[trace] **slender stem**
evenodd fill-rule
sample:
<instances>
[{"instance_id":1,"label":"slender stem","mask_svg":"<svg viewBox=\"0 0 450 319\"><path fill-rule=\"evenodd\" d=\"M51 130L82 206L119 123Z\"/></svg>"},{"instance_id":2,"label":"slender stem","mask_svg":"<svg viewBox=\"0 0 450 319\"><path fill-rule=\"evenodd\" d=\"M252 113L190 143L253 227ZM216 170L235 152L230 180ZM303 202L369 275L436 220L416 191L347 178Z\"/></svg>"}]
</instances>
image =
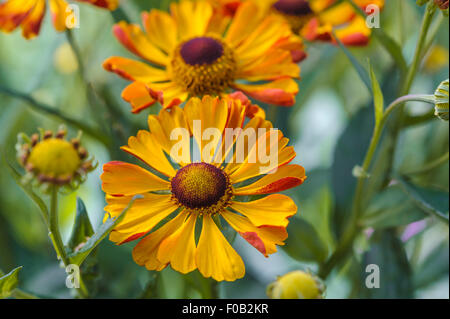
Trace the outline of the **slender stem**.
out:
<instances>
[{"instance_id":1,"label":"slender stem","mask_svg":"<svg viewBox=\"0 0 450 319\"><path fill-rule=\"evenodd\" d=\"M49 224L50 237L51 239L58 257L63 263L66 267L71 263L67 255L65 247L59 230L58 217L58 186L52 186L51 192ZM88 298L88 292L86 287L80 275L80 287L77 292L81 298Z\"/></svg>"},{"instance_id":2,"label":"slender stem","mask_svg":"<svg viewBox=\"0 0 450 319\"><path fill-rule=\"evenodd\" d=\"M404 175L416 175L425 173L430 171L442 165L447 162L448 162L449 158L449 152L446 152L445 154L429 163L418 169L409 171L404 173Z\"/></svg>"},{"instance_id":3,"label":"slender stem","mask_svg":"<svg viewBox=\"0 0 450 319\"><path fill-rule=\"evenodd\" d=\"M56 117L75 127L76 127L93 137L102 143L106 146L108 146L110 142L108 137L102 134L96 130L88 126L81 121L71 118L66 115L62 114L59 110L43 103L37 101L29 95L17 91L12 89L0 86L0 93L2 93L22 100L28 103L32 108L36 110Z\"/></svg>"},{"instance_id":4,"label":"slender stem","mask_svg":"<svg viewBox=\"0 0 450 319\"><path fill-rule=\"evenodd\" d=\"M332 270L336 264L348 254L353 242L359 231L358 221L362 212L362 204L365 181L366 177L360 176L358 179L353 202L352 213L349 223L340 244L336 249L334 253L327 262L323 265L319 271L319 276L322 278L326 278ZM362 168L364 172L368 171L372 163L373 158L381 137L382 133L390 114L399 107L403 106L405 102L412 101L419 101L434 104L434 97L430 95L408 95L399 98L393 102L388 106L379 123L375 125L374 131L371 140L369 147L364 160Z\"/></svg>"},{"instance_id":5,"label":"slender stem","mask_svg":"<svg viewBox=\"0 0 450 319\"><path fill-rule=\"evenodd\" d=\"M212 279L211 282L211 287L210 285L211 293L211 299L220 299L219 286L219 282L216 281Z\"/></svg>"}]
</instances>

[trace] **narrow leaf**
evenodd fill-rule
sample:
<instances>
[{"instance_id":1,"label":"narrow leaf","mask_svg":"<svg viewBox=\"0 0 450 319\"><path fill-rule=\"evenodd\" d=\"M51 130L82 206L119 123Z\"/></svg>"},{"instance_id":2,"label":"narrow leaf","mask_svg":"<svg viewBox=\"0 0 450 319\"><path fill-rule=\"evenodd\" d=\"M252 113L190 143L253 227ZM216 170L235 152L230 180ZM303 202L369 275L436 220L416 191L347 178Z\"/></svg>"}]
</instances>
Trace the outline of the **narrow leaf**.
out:
<instances>
[{"instance_id":1,"label":"narrow leaf","mask_svg":"<svg viewBox=\"0 0 450 319\"><path fill-rule=\"evenodd\" d=\"M377 126L380 122L383 116L384 110L384 98L378 81L376 77L373 68L369 61L370 79L371 77L372 89L372 93L374 102L375 118L376 124Z\"/></svg>"},{"instance_id":2,"label":"narrow leaf","mask_svg":"<svg viewBox=\"0 0 450 319\"><path fill-rule=\"evenodd\" d=\"M136 199L140 198L140 194L133 197L133 198L119 216L115 218L109 217L99 228L91 238L86 242L82 248L75 252L69 255L70 262L79 266L80 266L87 257L114 228L123 220L127 212L131 207Z\"/></svg>"},{"instance_id":3,"label":"narrow leaf","mask_svg":"<svg viewBox=\"0 0 450 319\"><path fill-rule=\"evenodd\" d=\"M21 266L14 269L9 273L1 277L0 278L0 299L6 298L10 296L12 291L17 287L18 283L18 275L20 271L23 267Z\"/></svg>"}]
</instances>

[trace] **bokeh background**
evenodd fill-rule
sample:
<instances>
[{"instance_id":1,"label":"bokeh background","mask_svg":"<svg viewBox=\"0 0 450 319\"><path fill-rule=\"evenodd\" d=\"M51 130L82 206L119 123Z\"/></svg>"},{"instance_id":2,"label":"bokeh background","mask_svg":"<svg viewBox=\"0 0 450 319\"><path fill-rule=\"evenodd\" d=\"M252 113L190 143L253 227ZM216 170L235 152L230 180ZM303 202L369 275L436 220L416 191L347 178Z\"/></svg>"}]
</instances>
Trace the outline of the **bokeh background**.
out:
<instances>
[{"instance_id":1,"label":"bokeh background","mask_svg":"<svg viewBox=\"0 0 450 319\"><path fill-rule=\"evenodd\" d=\"M352 187L351 168L362 161L373 126L371 95L340 48L329 44L312 43L307 45L308 59L301 63L300 92L295 106L277 110L266 106L267 113L291 140L297 151L295 162L305 167L309 178L303 185L289 192L299 206L298 220L304 224L301 232L289 231L290 239L286 248L266 259L245 241L237 237L234 245L246 264L246 277L235 282L220 284L221 296L231 298L266 298L265 287L278 276L295 269L317 270L316 262L336 244L332 230L332 216L338 191ZM31 41L24 40L18 31L8 35L0 32L0 86L20 91L71 116L93 125L106 125L113 128L116 151L109 151L86 134L82 137L84 145L100 164L81 187L60 201L60 221L64 238L68 238L74 220L76 197L82 198L86 205L92 224L96 227L102 223L104 198L100 185L101 165L112 159L131 159L117 149L125 144L127 137L146 127L146 111L137 116L130 113L128 104L121 100L120 93L127 82L103 70L102 61L112 55L131 57L112 35L113 16L108 12L81 3L81 27L73 32L83 56L87 78L107 105L92 111L84 84L64 34L55 33L47 14L39 37ZM20 288L38 295L61 298L71 297L65 286L65 272L58 265L43 222L35 205L16 184L5 166L4 159L20 168L15 159L15 144L19 132L34 133L39 127L56 130L62 121L31 108L22 100L0 93L0 141L2 162L0 168L0 269L6 272L22 264ZM377 230L392 229L404 243L393 255L407 254L408 265L392 262L381 282L382 288L376 292L363 291L364 271L359 265L369 248L368 239L372 229L368 227L367 235L358 239L359 256L333 273L327 283L327 298L373 297L449 298L449 240L448 225L440 223L417 210L412 204L395 211L395 218L377 220L370 225ZM105 239L97 250L96 283L97 297L116 298L139 298L153 274L135 264L131 258L132 243L117 247ZM411 126L401 134L395 167L400 171L413 170L445 153L449 147L449 123L435 119ZM411 0L388 0L381 16L381 28L400 43L408 62L412 59L423 9ZM448 77L448 19L446 19L412 89L414 93L432 94L439 83ZM364 66L370 60L383 87L386 102L391 102L395 97L390 89L396 75L392 60L377 40L373 39L368 47L349 49ZM202 297L202 278L197 272L184 277L168 267L158 278L156 288L160 298ZM420 183L436 191L436 200L448 210L449 170L447 163L420 177ZM170 1L142 0L122 0L122 8L132 22L140 23L140 10L154 8L167 9ZM421 115L430 109L419 103L409 103L410 114ZM347 175L336 183L335 172ZM69 126L69 136L76 136L77 130ZM312 249L317 241L326 250ZM149 112L159 112L159 106L155 106ZM379 258L395 259L387 254Z\"/></svg>"}]
</instances>

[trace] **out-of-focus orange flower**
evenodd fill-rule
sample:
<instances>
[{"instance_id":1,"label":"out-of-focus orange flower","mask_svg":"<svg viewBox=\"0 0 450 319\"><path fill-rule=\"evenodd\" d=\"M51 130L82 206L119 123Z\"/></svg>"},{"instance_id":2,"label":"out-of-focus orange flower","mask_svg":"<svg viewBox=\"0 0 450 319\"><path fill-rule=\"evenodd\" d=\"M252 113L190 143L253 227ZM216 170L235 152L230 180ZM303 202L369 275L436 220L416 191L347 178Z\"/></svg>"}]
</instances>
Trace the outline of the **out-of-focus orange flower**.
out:
<instances>
[{"instance_id":1,"label":"out-of-focus orange flower","mask_svg":"<svg viewBox=\"0 0 450 319\"><path fill-rule=\"evenodd\" d=\"M0 4L0 30L9 33L21 26L23 36L27 39L31 39L38 36L48 3L52 16L53 25L57 31L64 31L69 28L73 28L75 24L75 16L73 11L69 4L64 0L8 0ZM75 1L89 3L96 6L110 10L116 10L119 0L77 0Z\"/></svg>"},{"instance_id":2,"label":"out-of-focus orange flower","mask_svg":"<svg viewBox=\"0 0 450 319\"><path fill-rule=\"evenodd\" d=\"M235 91L239 91L262 102L282 106L292 106L295 102L295 96L298 92L298 86L294 79L299 78L300 68L293 62L291 52L301 52L303 47L301 38L292 33L288 23L274 14L268 14L252 2L241 4L232 17L218 13L209 1L184 1L171 4L171 14L154 9L142 14L145 33L138 25L121 22L115 25L113 31L118 40L131 52L149 63L121 57L110 57L103 64L103 68L133 82L121 92L123 99L130 103L134 114L158 102L166 109L182 103L190 97L207 95L224 96Z\"/></svg>"},{"instance_id":3,"label":"out-of-focus orange flower","mask_svg":"<svg viewBox=\"0 0 450 319\"><path fill-rule=\"evenodd\" d=\"M222 12L230 14L236 8L241 4L247 1L254 1L266 9L275 12L286 19L290 24L294 32L298 32L306 39L310 41L325 41L336 42L332 34L333 29L338 38L343 44L351 46L361 46L366 45L369 41L371 33L371 29L367 26L365 18L359 15L349 3L345 2L339 3L335 0L242 0L238 1L226 0L209 0L215 3L221 3L222 7ZM384 0L354 0L355 4L359 6L365 12L372 13L369 6L373 5L377 6L380 10L384 7Z\"/></svg>"}]
</instances>

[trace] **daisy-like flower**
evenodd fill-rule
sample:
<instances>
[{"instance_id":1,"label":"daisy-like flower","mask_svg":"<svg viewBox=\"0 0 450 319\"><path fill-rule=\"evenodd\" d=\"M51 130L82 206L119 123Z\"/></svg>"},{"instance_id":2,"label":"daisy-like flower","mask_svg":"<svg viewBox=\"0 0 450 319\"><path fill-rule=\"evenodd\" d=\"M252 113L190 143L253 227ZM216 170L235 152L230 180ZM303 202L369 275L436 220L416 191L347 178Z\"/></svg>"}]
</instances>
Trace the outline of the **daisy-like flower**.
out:
<instances>
[{"instance_id":1,"label":"daisy-like flower","mask_svg":"<svg viewBox=\"0 0 450 319\"><path fill-rule=\"evenodd\" d=\"M112 216L118 216L136 194L143 197L136 200L122 222L110 233L110 240L119 244L143 238L134 248L133 257L136 263L150 270L161 270L170 264L173 269L182 273L188 273L196 269L205 277L211 277L218 281L232 281L244 276L245 268L241 258L224 237L218 225L228 224L266 257L276 251L276 245L282 245L287 236L288 218L297 213L297 207L290 197L279 194L273 194L299 185L306 179L303 167L290 163L296 155L293 147L287 146L288 141L279 130L272 129L271 123L256 116L244 126L246 106L237 99L205 96L202 100L192 97L183 109L177 106L170 109L162 109L158 115L150 115L148 119L150 131L141 130L136 137L131 137L123 149L157 171L157 175L139 166L122 162L111 162L104 165L101 180L107 203L105 210ZM187 144L188 154L180 155L180 145L186 145L179 140L171 140L175 133L193 137L202 156L200 161L194 162ZM271 166L253 155L260 153L269 154L272 150L277 156L277 163ZM241 134L234 135L233 144L223 143L230 129L240 129ZM244 133L263 128L263 132L254 140ZM269 195L249 202L245 201L247 195ZM207 132L213 127L221 136L210 136ZM238 145L244 145L243 152L238 152ZM168 161L168 154L176 165ZM196 229L200 236L196 241Z\"/></svg>"},{"instance_id":2,"label":"daisy-like flower","mask_svg":"<svg viewBox=\"0 0 450 319\"><path fill-rule=\"evenodd\" d=\"M68 28L75 25L75 17L73 11L66 0L8 0L0 4L0 30L8 33L13 31L20 26L22 29L23 38L30 39L36 37L39 33L46 9L48 3L52 16L53 25L57 31L64 31ZM119 0L77 0L75 1L89 3L95 6L111 10L116 10Z\"/></svg>"},{"instance_id":3,"label":"daisy-like flower","mask_svg":"<svg viewBox=\"0 0 450 319\"><path fill-rule=\"evenodd\" d=\"M285 18L290 24L294 32L298 33L307 40L312 41L318 40L336 42L332 34L333 28L337 37L343 44L351 46L362 46L367 44L370 40L371 30L366 24L365 18L360 16L350 4L345 2L337 3L337 0L240 0L241 4L247 1L255 1L265 9L273 12ZM384 5L384 0L354 0L355 4L365 11L369 5L375 5L381 10ZM220 1L224 12L232 13L238 6L239 1L223 0L209 0L216 3Z\"/></svg>"},{"instance_id":4,"label":"daisy-like flower","mask_svg":"<svg viewBox=\"0 0 450 319\"><path fill-rule=\"evenodd\" d=\"M267 15L256 5L250 2L240 5L232 19L215 10L212 4L206 1L195 1L183 0L179 3L171 3L171 14L154 9L142 14L145 32L137 25L121 22L115 25L113 31L118 40L130 51L148 63L122 57L110 57L104 63L104 68L134 82L122 91L122 97L131 104L133 113L137 113L159 101L166 108L181 104L191 96L225 95L234 89L265 103L283 106L292 106L295 102L295 96L298 92L298 87L293 78L299 78L300 70L291 58L290 50L302 50L302 43L299 37L295 36L286 22L275 15Z\"/></svg>"}]
</instances>

